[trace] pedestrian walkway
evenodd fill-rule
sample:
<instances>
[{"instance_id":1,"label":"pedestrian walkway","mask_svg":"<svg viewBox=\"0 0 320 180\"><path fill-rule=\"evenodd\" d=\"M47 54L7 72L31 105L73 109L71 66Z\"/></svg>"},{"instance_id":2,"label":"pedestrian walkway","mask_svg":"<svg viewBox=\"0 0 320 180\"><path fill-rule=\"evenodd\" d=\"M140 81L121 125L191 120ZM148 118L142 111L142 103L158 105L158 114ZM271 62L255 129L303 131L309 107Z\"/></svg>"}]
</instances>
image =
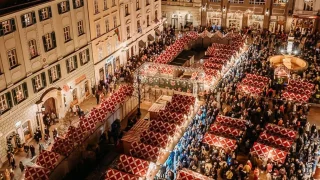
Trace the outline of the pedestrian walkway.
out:
<instances>
[{"instance_id":1,"label":"pedestrian walkway","mask_svg":"<svg viewBox=\"0 0 320 180\"><path fill-rule=\"evenodd\" d=\"M37 143L33 138L29 143L28 141L27 145L33 145L35 148L36 152L36 156L32 158L31 159L31 155L27 156L27 153L23 152L18 152L14 154L14 156L16 163L17 168L14 169L15 179L19 180L23 178L23 174L19 168L19 162L22 161L22 162L25 166L28 165L32 165L36 160L37 155L39 155L39 145L40 144L44 144L45 149L46 149L50 150L53 144L52 138L53 136L52 132L55 128L59 129L63 127L60 126L65 126L63 119L59 119L59 122L55 124L50 126L50 135L51 139L50 139L48 144L47 145L43 138L37 145ZM99 106L96 104L96 98L92 96L90 96L78 105L80 106L80 107L83 111L88 112L94 107L95 107ZM11 168L8 162L8 161L4 162L0 169L0 173L5 171L5 169L9 169ZM71 116L71 121L70 121L72 125L76 125L79 121L79 117L77 116Z\"/></svg>"}]
</instances>

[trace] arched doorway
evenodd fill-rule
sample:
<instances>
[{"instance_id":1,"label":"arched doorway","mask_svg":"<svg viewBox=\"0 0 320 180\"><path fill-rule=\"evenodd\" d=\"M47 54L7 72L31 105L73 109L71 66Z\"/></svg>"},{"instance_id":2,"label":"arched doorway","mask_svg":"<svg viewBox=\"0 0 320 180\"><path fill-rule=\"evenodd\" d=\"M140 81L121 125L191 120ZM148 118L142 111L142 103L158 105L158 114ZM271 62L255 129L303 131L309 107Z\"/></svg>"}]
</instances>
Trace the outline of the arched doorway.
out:
<instances>
[{"instance_id":1,"label":"arched doorway","mask_svg":"<svg viewBox=\"0 0 320 180\"><path fill-rule=\"evenodd\" d=\"M58 114L56 112L56 108L55 99L52 97L48 98L43 104L44 108L45 108L44 110L44 114L51 114L53 112L54 114Z\"/></svg>"}]
</instances>

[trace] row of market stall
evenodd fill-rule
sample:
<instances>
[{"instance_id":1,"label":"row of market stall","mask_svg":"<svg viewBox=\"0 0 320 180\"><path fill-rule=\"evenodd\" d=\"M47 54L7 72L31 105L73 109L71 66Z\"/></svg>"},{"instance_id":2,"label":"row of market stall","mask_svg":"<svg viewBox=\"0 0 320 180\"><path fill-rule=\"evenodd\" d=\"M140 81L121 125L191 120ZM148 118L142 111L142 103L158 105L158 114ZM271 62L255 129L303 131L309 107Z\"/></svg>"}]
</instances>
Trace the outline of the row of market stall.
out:
<instances>
[{"instance_id":1,"label":"row of market stall","mask_svg":"<svg viewBox=\"0 0 320 180\"><path fill-rule=\"evenodd\" d=\"M254 74L246 74L245 78L241 79L243 80L237 84L237 90L240 91L244 92L248 94L259 95L261 95L264 90L268 87L270 79L266 77Z\"/></svg>"},{"instance_id":2,"label":"row of market stall","mask_svg":"<svg viewBox=\"0 0 320 180\"><path fill-rule=\"evenodd\" d=\"M133 87L128 85L123 85L113 94L108 98L102 101L100 108L94 108L85 116L80 117L80 122L77 127L71 126L69 127L67 132L64 137L58 137L54 139L53 145L50 151L44 150L39 154L34 165L26 167L25 175L24 180L46 180L50 178L52 173L63 160L67 157L87 138L95 131L99 124L101 124L106 121L107 114L114 112L117 105L124 102L126 98L132 95L133 91Z\"/></svg>"},{"instance_id":3,"label":"row of market stall","mask_svg":"<svg viewBox=\"0 0 320 180\"><path fill-rule=\"evenodd\" d=\"M282 97L287 100L292 101L303 103L307 103L312 95L315 93L315 88L314 84L300 80L290 80L288 85L285 90L282 94Z\"/></svg>"},{"instance_id":4,"label":"row of market stall","mask_svg":"<svg viewBox=\"0 0 320 180\"><path fill-rule=\"evenodd\" d=\"M195 97L177 94L174 94L170 102L167 102L164 110L160 110L155 118L148 121L142 119L138 121L136 125L123 137L122 141L128 141L134 139L135 141L130 144L130 150L124 152L130 152L127 154L122 154L117 161L118 161L117 166L113 168L109 168L106 173L105 180L131 179L144 178L151 179L157 173L153 171L158 168L155 166L161 164L161 156L163 156L165 151L168 151L169 146L172 144L174 138L179 138L180 134L187 116L191 114L190 112L195 104Z\"/></svg>"}]
</instances>

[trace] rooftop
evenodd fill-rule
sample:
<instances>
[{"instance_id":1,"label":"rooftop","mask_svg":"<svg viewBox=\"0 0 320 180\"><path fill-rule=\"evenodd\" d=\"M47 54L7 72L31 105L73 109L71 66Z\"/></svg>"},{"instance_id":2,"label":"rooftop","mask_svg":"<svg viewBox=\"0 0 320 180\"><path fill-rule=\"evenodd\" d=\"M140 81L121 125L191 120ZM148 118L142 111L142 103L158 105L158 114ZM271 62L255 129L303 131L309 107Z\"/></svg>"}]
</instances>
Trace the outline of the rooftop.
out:
<instances>
[{"instance_id":1,"label":"rooftop","mask_svg":"<svg viewBox=\"0 0 320 180\"><path fill-rule=\"evenodd\" d=\"M41 3L50 1L52 0L0 0L0 16L3 16L7 14L11 13L34 6Z\"/></svg>"}]
</instances>

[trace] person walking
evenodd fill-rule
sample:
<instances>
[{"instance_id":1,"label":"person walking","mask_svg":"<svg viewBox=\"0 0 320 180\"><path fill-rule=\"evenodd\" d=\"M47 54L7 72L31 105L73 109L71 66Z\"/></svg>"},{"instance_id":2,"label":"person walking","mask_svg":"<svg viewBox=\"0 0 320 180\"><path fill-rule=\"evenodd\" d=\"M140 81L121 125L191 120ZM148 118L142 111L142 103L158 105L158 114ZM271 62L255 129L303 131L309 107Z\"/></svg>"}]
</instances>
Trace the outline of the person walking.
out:
<instances>
[{"instance_id":1,"label":"person walking","mask_svg":"<svg viewBox=\"0 0 320 180\"><path fill-rule=\"evenodd\" d=\"M35 156L35 149L33 145L30 145L31 159Z\"/></svg>"},{"instance_id":2,"label":"person walking","mask_svg":"<svg viewBox=\"0 0 320 180\"><path fill-rule=\"evenodd\" d=\"M10 163L13 170L14 168L15 170L16 166L15 160L13 156L10 157Z\"/></svg>"},{"instance_id":3,"label":"person walking","mask_svg":"<svg viewBox=\"0 0 320 180\"><path fill-rule=\"evenodd\" d=\"M22 172L23 172L25 167L24 166L22 162L23 161L20 161L19 166L19 167L21 171Z\"/></svg>"}]
</instances>

